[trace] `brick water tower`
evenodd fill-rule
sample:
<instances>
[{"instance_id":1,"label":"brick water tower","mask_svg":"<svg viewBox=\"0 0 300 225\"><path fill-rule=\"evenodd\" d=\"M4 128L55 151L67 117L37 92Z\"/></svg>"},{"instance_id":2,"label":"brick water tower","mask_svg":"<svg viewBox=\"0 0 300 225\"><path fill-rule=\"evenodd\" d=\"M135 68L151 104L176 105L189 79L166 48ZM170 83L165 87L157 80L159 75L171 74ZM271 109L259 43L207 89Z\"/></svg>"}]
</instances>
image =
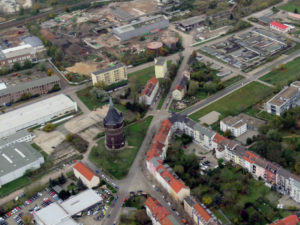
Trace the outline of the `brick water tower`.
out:
<instances>
[{"instance_id":1,"label":"brick water tower","mask_svg":"<svg viewBox=\"0 0 300 225\"><path fill-rule=\"evenodd\" d=\"M125 137L123 128L124 126L124 119L122 113L118 113L116 109L115 109L111 98L110 97L109 104L109 109L107 114L103 121L104 126L105 130L105 144L108 149L119 149L125 146Z\"/></svg>"}]
</instances>

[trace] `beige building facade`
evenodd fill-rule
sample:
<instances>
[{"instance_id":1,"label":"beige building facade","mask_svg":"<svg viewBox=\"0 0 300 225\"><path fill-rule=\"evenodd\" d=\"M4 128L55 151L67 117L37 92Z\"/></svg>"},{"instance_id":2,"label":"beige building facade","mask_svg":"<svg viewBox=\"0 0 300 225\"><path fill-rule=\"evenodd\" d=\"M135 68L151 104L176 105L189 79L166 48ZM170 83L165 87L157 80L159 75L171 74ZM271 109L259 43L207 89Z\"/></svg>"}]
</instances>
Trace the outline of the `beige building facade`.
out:
<instances>
[{"instance_id":1,"label":"beige building facade","mask_svg":"<svg viewBox=\"0 0 300 225\"><path fill-rule=\"evenodd\" d=\"M96 71L92 73L91 72L92 81L94 86L100 83L105 83L106 85L110 85L114 83L117 83L121 81L126 80L128 79L127 74L127 69L125 65L123 64L117 64L117 65L110 67L108 67L102 70Z\"/></svg>"}]
</instances>

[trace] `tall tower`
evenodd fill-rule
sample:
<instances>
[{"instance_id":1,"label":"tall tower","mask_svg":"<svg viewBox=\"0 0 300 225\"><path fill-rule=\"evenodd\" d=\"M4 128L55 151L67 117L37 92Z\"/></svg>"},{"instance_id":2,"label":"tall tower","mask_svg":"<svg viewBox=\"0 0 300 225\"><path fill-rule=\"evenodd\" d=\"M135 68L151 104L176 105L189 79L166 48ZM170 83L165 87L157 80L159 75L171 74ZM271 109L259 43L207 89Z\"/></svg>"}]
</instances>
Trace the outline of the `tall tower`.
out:
<instances>
[{"instance_id":1,"label":"tall tower","mask_svg":"<svg viewBox=\"0 0 300 225\"><path fill-rule=\"evenodd\" d=\"M125 137L123 128L124 126L124 119L122 113L119 114L115 108L114 107L111 97L110 96L109 103L109 109L107 114L103 121L105 129L106 138L105 143L106 147L110 149L119 149L125 146Z\"/></svg>"}]
</instances>

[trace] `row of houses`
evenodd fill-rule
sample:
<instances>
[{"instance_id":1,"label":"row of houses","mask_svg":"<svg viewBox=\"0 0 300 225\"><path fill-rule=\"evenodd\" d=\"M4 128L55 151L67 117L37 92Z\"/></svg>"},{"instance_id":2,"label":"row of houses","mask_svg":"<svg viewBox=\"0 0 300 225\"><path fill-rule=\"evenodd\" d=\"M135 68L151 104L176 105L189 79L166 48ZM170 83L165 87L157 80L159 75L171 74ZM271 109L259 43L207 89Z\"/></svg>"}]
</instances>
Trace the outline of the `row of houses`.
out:
<instances>
[{"instance_id":1,"label":"row of houses","mask_svg":"<svg viewBox=\"0 0 300 225\"><path fill-rule=\"evenodd\" d=\"M216 158L224 160L241 166L252 174L255 179L262 178L265 182L267 186L276 188L278 192L288 195L297 202L300 202L300 177L295 175L278 165L263 158L257 154L250 151L236 142L228 139L206 127L200 124L195 122L183 115L177 114L172 114L172 116L162 122L157 134L155 136L150 150L147 154L146 161L146 165L148 170L153 176L172 197L178 201L183 202L185 198L190 196L190 190L178 176L173 171L168 165L163 162L165 158L170 139L173 133L184 133L192 137L194 142L203 148L209 151L215 151ZM194 220L197 224L204 224L206 223L201 223Z\"/></svg>"}]
</instances>

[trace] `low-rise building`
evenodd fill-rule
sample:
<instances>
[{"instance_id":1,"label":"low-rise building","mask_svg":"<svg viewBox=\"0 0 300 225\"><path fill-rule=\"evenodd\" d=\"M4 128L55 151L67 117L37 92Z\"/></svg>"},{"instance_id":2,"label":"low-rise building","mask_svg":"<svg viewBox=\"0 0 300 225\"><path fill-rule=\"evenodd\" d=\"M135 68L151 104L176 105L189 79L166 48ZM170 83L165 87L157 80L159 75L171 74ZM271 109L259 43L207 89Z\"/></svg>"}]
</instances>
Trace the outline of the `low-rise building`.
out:
<instances>
[{"instance_id":1,"label":"low-rise building","mask_svg":"<svg viewBox=\"0 0 300 225\"><path fill-rule=\"evenodd\" d=\"M270 23L270 28L277 31L285 33L288 33L291 29L290 27L286 25L279 22L273 21Z\"/></svg>"},{"instance_id":2,"label":"low-rise building","mask_svg":"<svg viewBox=\"0 0 300 225\"><path fill-rule=\"evenodd\" d=\"M210 210L206 208L206 206L201 203L195 198L191 196L189 196L184 199L184 209L187 213L192 219L193 220L195 225L216 225L221 224Z\"/></svg>"},{"instance_id":3,"label":"low-rise building","mask_svg":"<svg viewBox=\"0 0 300 225\"><path fill-rule=\"evenodd\" d=\"M187 89L188 78L185 76L184 75L180 81L180 83L176 86L172 92L172 97L174 100L178 100L178 101L183 99L186 93Z\"/></svg>"},{"instance_id":4,"label":"low-rise building","mask_svg":"<svg viewBox=\"0 0 300 225\"><path fill-rule=\"evenodd\" d=\"M127 74L127 68L123 63L122 65L121 63L114 66L108 67L104 69L91 73L92 81L92 82L94 86L98 84L103 82L104 83L107 85L110 85L114 83L117 83L123 80L127 80L128 79Z\"/></svg>"},{"instance_id":5,"label":"low-rise building","mask_svg":"<svg viewBox=\"0 0 300 225\"><path fill-rule=\"evenodd\" d=\"M237 137L241 135L247 131L247 124L240 118L236 116L237 117L228 116L220 121L220 127L221 131L226 132L227 130L231 131L232 135L235 137Z\"/></svg>"},{"instance_id":6,"label":"low-rise building","mask_svg":"<svg viewBox=\"0 0 300 225\"><path fill-rule=\"evenodd\" d=\"M162 57L158 57L154 59L155 67L155 75L157 79L161 78L165 78L166 74L167 76L168 71L167 66L167 62L165 58Z\"/></svg>"},{"instance_id":7,"label":"low-rise building","mask_svg":"<svg viewBox=\"0 0 300 225\"><path fill-rule=\"evenodd\" d=\"M289 18L292 19L296 20L300 20L300 14L292 13L288 13Z\"/></svg>"},{"instance_id":8,"label":"low-rise building","mask_svg":"<svg viewBox=\"0 0 300 225\"><path fill-rule=\"evenodd\" d=\"M16 132L16 133L6 137L1 138L0 141L0 149L4 148L5 147L9 146L16 143L21 143L25 142L27 143L31 141L35 136L35 134L26 130L22 130L18 132Z\"/></svg>"},{"instance_id":9,"label":"low-rise building","mask_svg":"<svg viewBox=\"0 0 300 225\"><path fill-rule=\"evenodd\" d=\"M75 177L82 180L83 184L87 186L88 188L92 188L98 186L100 182L100 181L99 177L95 175L92 171L81 162L79 162L75 165L74 165L73 169Z\"/></svg>"},{"instance_id":10,"label":"low-rise building","mask_svg":"<svg viewBox=\"0 0 300 225\"><path fill-rule=\"evenodd\" d=\"M203 25L206 19L206 15L202 15L200 16L196 16L185 19L178 22L179 26L180 29L187 32L192 30L198 27Z\"/></svg>"},{"instance_id":11,"label":"low-rise building","mask_svg":"<svg viewBox=\"0 0 300 225\"><path fill-rule=\"evenodd\" d=\"M33 96L39 95L43 95L49 93L56 85L58 89L59 87L60 89L60 78L57 76L49 76L51 77L47 77L28 82L18 84L14 86L8 87L5 89L0 90L0 104L4 105L10 103L18 101L22 99L22 97L29 94Z\"/></svg>"},{"instance_id":12,"label":"low-rise building","mask_svg":"<svg viewBox=\"0 0 300 225\"><path fill-rule=\"evenodd\" d=\"M44 159L42 155L33 148L30 144L26 143L15 143L4 147L0 149L0 187L23 176L28 170L35 170L39 168L44 163Z\"/></svg>"},{"instance_id":13,"label":"low-rise building","mask_svg":"<svg viewBox=\"0 0 300 225\"><path fill-rule=\"evenodd\" d=\"M297 102L300 96L300 81L295 81L289 86L284 87L281 91L267 102L267 111L268 113L280 116L283 112L292 108Z\"/></svg>"},{"instance_id":14,"label":"low-rise building","mask_svg":"<svg viewBox=\"0 0 300 225\"><path fill-rule=\"evenodd\" d=\"M172 216L170 212L165 208L161 205L159 201L152 197L148 197L146 201L145 202L146 212L149 217L151 220L153 225L178 225L180 224L176 219L174 216Z\"/></svg>"},{"instance_id":15,"label":"low-rise building","mask_svg":"<svg viewBox=\"0 0 300 225\"><path fill-rule=\"evenodd\" d=\"M143 89L139 98L139 101L142 105L142 103L148 106L149 106L153 103L153 99L154 100L159 88L159 84L158 80L154 77L149 80L148 80L146 85L144 89Z\"/></svg>"},{"instance_id":16,"label":"low-rise building","mask_svg":"<svg viewBox=\"0 0 300 225\"><path fill-rule=\"evenodd\" d=\"M113 33L116 38L121 41L125 41L134 38L150 33L154 33L166 28L169 26L169 22L168 18L162 15L155 15L157 16L148 17L144 19L139 20L126 25L113 28Z\"/></svg>"},{"instance_id":17,"label":"low-rise building","mask_svg":"<svg viewBox=\"0 0 300 225\"><path fill-rule=\"evenodd\" d=\"M299 216L295 214L288 216L280 220L278 220L271 224L269 225L295 225L299 224L300 220L299 221Z\"/></svg>"}]
</instances>

